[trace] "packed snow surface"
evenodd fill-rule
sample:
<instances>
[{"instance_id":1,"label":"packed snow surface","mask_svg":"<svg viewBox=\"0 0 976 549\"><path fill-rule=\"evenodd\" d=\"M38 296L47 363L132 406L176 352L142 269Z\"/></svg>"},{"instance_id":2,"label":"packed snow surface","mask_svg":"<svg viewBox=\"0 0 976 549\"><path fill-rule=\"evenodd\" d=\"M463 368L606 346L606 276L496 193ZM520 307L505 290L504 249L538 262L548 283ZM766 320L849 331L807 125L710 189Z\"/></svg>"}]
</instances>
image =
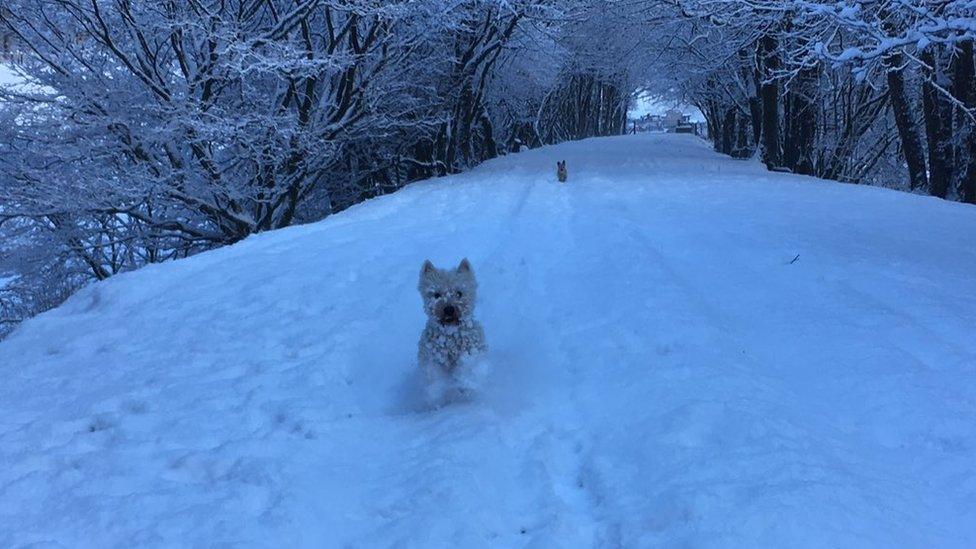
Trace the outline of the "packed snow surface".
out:
<instances>
[{"instance_id":1,"label":"packed snow surface","mask_svg":"<svg viewBox=\"0 0 976 549\"><path fill-rule=\"evenodd\" d=\"M691 136L653 135L587 140L492 160L466 174L424 182L313 224L252 237L237 245L121 276L86 288L61 307L27 322L0 347L0 547L191 546L338 547L974 547L976 536L976 208L920 196L763 171L758 164L723 158ZM480 283L478 316L488 337L491 372L476 397L439 409L426 408L415 360L424 319L416 286L423 259L453 266L468 256ZM569 183L555 183L555 160L568 159Z\"/></svg>"}]
</instances>

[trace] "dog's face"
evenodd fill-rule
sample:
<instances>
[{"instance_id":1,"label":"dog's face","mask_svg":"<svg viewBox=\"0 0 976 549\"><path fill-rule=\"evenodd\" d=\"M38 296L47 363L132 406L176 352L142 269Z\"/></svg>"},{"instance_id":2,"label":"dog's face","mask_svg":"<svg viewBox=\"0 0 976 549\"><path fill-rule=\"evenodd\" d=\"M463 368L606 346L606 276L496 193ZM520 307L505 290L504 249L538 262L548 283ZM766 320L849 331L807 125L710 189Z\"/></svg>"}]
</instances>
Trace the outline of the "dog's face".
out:
<instances>
[{"instance_id":1,"label":"dog's face","mask_svg":"<svg viewBox=\"0 0 976 549\"><path fill-rule=\"evenodd\" d=\"M445 326L458 326L462 320L472 315L475 303L477 286L473 271L468 260L464 259L456 269L438 269L429 260L424 263L420 276L419 288L423 301L425 313L432 319Z\"/></svg>"}]
</instances>

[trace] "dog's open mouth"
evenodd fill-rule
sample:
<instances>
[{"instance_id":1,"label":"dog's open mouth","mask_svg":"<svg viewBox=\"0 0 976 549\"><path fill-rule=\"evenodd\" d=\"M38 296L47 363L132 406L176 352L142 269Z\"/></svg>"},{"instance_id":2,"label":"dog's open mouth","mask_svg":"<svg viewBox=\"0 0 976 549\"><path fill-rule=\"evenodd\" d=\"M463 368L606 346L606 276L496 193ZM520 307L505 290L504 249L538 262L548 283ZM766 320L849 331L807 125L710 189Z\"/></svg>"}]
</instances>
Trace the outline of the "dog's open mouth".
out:
<instances>
[{"instance_id":1,"label":"dog's open mouth","mask_svg":"<svg viewBox=\"0 0 976 549\"><path fill-rule=\"evenodd\" d=\"M441 311L439 317L439 321L442 325L449 326L455 326L459 324L460 320L460 312L458 308L452 304L446 304Z\"/></svg>"},{"instance_id":2,"label":"dog's open mouth","mask_svg":"<svg viewBox=\"0 0 976 549\"><path fill-rule=\"evenodd\" d=\"M439 321L442 325L449 326L457 326L460 322L459 317L455 316L441 316Z\"/></svg>"}]
</instances>

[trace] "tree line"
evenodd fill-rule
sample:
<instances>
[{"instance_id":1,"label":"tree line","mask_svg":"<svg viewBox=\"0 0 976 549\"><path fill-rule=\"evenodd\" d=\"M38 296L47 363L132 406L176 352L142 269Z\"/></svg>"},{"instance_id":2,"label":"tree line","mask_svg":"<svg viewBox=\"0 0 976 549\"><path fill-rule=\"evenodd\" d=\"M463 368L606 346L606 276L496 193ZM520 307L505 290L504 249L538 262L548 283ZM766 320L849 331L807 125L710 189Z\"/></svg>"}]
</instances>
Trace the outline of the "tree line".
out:
<instances>
[{"instance_id":1,"label":"tree line","mask_svg":"<svg viewBox=\"0 0 976 549\"><path fill-rule=\"evenodd\" d=\"M698 72L682 82L682 93L704 111L716 150L739 158L759 154L768 168L857 183L880 184L976 204L976 77L974 49L976 7L971 2L948 0L902 0L847 2L738 1L727 0L718 2L681 2L684 22L677 25L688 57L701 60L683 70Z\"/></svg>"},{"instance_id":2,"label":"tree line","mask_svg":"<svg viewBox=\"0 0 976 549\"><path fill-rule=\"evenodd\" d=\"M460 172L483 160L561 140L619 133L624 124L630 83L604 71L600 63L579 64L572 33L587 20L556 2L466 0L462 1L284 0L9 0L0 11L0 33L19 53L7 62L25 81L0 91L0 269L0 332L33 313L56 305L80 285L152 263L179 258L238 241L254 233L317 220L369 198L394 191L414 180Z\"/></svg>"},{"instance_id":3,"label":"tree line","mask_svg":"<svg viewBox=\"0 0 976 549\"><path fill-rule=\"evenodd\" d=\"M976 8L970 0L865 0L860 2L799 0L255 0L6 0L0 7L0 63L16 73L21 82L0 88L0 336L26 317L56 305L81 285L149 264L187 256L241 240L254 233L314 221L420 179L457 173L487 159L565 140L623 133L629 104L638 92L695 105L704 113L715 150L737 157L759 156L769 168L850 182L892 186L954 200L976 203L976 71L974 67Z\"/></svg>"}]
</instances>

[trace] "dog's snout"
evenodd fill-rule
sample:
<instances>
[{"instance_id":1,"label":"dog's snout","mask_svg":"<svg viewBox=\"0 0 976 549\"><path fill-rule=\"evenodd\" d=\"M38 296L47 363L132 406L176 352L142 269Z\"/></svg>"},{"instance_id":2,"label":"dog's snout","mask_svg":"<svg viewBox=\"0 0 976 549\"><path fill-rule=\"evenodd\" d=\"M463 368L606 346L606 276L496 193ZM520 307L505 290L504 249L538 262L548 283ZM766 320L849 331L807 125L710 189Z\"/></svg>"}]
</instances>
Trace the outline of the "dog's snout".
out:
<instances>
[{"instance_id":1,"label":"dog's snout","mask_svg":"<svg viewBox=\"0 0 976 549\"><path fill-rule=\"evenodd\" d=\"M439 320L443 325L457 325L460 321L460 310L455 304L445 304L440 313Z\"/></svg>"}]
</instances>

